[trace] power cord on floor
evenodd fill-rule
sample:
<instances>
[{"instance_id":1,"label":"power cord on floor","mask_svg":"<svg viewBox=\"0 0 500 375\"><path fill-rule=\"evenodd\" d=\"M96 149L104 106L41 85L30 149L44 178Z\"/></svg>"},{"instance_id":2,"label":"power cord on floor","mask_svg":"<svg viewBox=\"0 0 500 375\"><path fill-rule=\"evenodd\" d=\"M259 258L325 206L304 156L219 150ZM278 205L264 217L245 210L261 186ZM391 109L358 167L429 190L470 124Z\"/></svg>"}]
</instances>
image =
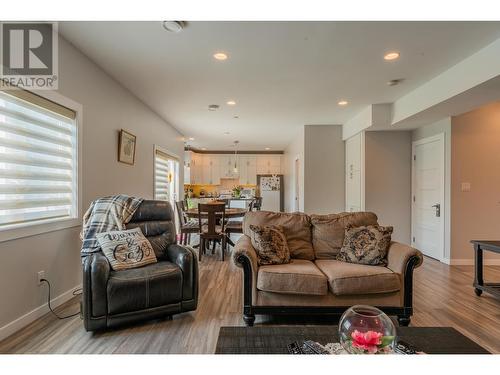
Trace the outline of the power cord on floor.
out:
<instances>
[{"instance_id":1,"label":"power cord on floor","mask_svg":"<svg viewBox=\"0 0 500 375\"><path fill-rule=\"evenodd\" d=\"M60 316L52 309L51 302L51 286L50 282L46 279L42 278L41 280L40 278L40 282L44 282L47 283L48 287L48 305L49 309L52 313L54 315L59 319L61 320L73 317L80 315L80 312L75 313L67 316ZM76 296L81 294L83 289L79 288L73 291L73 295Z\"/></svg>"}]
</instances>

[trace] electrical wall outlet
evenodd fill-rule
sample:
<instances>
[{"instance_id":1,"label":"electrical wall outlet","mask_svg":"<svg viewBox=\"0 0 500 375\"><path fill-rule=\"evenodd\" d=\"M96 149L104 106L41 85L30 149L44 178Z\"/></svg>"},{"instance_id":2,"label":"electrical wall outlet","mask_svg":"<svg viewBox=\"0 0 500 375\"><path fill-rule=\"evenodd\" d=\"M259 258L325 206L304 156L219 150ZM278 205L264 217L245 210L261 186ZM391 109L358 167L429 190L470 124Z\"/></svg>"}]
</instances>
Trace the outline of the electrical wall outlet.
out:
<instances>
[{"instance_id":1,"label":"electrical wall outlet","mask_svg":"<svg viewBox=\"0 0 500 375\"><path fill-rule=\"evenodd\" d=\"M38 285L41 285L42 283L42 279L46 278L45 277L45 271L42 270L37 273L37 277Z\"/></svg>"}]
</instances>

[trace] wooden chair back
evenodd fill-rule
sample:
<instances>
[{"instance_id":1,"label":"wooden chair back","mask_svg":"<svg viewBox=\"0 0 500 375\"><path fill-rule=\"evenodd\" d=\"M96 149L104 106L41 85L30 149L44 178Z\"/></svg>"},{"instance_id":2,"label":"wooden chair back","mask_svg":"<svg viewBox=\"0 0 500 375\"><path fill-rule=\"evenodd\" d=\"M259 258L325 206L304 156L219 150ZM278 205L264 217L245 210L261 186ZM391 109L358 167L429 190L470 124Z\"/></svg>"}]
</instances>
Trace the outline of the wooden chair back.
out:
<instances>
[{"instance_id":1,"label":"wooden chair back","mask_svg":"<svg viewBox=\"0 0 500 375\"><path fill-rule=\"evenodd\" d=\"M214 203L198 204L198 220L199 224L200 236L207 238L214 238L219 237L224 232L225 220L225 202L216 202ZM220 222L221 230L219 231L216 230L217 222ZM205 215L207 220L204 224L202 220ZM206 224L206 230L202 227Z\"/></svg>"},{"instance_id":2,"label":"wooden chair back","mask_svg":"<svg viewBox=\"0 0 500 375\"><path fill-rule=\"evenodd\" d=\"M261 210L262 202L262 197L255 197L253 208L257 210Z\"/></svg>"},{"instance_id":3,"label":"wooden chair back","mask_svg":"<svg viewBox=\"0 0 500 375\"><path fill-rule=\"evenodd\" d=\"M175 201L176 209L180 225L185 224L187 223L187 219L184 213L186 209L185 202L183 201Z\"/></svg>"}]
</instances>

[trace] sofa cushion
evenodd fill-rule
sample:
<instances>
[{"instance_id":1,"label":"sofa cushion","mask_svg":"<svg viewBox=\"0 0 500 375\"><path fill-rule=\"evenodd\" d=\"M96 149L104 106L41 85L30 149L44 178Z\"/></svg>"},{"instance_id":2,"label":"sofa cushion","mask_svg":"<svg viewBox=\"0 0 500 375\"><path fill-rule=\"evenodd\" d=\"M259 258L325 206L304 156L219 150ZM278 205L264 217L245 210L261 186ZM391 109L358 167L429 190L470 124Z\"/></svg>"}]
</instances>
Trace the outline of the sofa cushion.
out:
<instances>
[{"instance_id":1,"label":"sofa cushion","mask_svg":"<svg viewBox=\"0 0 500 375\"><path fill-rule=\"evenodd\" d=\"M352 263L371 265L387 265L387 254L391 241L391 237L393 230L392 226L386 227L375 225L353 227L349 224L346 228L344 243L336 260Z\"/></svg>"},{"instance_id":2,"label":"sofa cushion","mask_svg":"<svg viewBox=\"0 0 500 375\"><path fill-rule=\"evenodd\" d=\"M108 314L115 314L141 310L180 302L182 299L182 271L176 264L166 261L160 261L160 262L139 268L117 271L111 271L107 286Z\"/></svg>"},{"instance_id":3,"label":"sofa cushion","mask_svg":"<svg viewBox=\"0 0 500 375\"><path fill-rule=\"evenodd\" d=\"M312 233L312 242L316 259L335 259L343 244L345 233L345 229L347 225L359 226L368 225L373 225L377 224L377 217L374 213L368 212L360 212L350 213L344 212L344 213L324 215L311 215Z\"/></svg>"},{"instance_id":4,"label":"sofa cushion","mask_svg":"<svg viewBox=\"0 0 500 375\"><path fill-rule=\"evenodd\" d=\"M278 226L258 226L250 225L250 229L252 233L251 240L252 245L255 249L257 256L259 265L285 264L290 262L290 253L284 232L282 227Z\"/></svg>"},{"instance_id":5,"label":"sofa cushion","mask_svg":"<svg viewBox=\"0 0 500 375\"><path fill-rule=\"evenodd\" d=\"M332 260L316 260L315 263L320 270L327 276L330 290L335 295L360 295L384 293L399 291L401 288L399 276L388 268L380 266L363 265Z\"/></svg>"},{"instance_id":6,"label":"sofa cushion","mask_svg":"<svg viewBox=\"0 0 500 375\"><path fill-rule=\"evenodd\" d=\"M257 289L268 292L272 292L292 294L321 295L326 295L328 291L328 286L327 279L324 274L320 271L312 261L297 259L293 259L290 263L286 264L278 265L261 266L258 271L257 280Z\"/></svg>"},{"instance_id":7,"label":"sofa cushion","mask_svg":"<svg viewBox=\"0 0 500 375\"><path fill-rule=\"evenodd\" d=\"M250 225L263 226L280 226L282 227L287 240L291 258L313 260L314 258L314 251L312 246L311 231L311 224L308 216L302 213L285 213L262 211L251 211L245 215L243 223L243 233L251 237Z\"/></svg>"}]
</instances>

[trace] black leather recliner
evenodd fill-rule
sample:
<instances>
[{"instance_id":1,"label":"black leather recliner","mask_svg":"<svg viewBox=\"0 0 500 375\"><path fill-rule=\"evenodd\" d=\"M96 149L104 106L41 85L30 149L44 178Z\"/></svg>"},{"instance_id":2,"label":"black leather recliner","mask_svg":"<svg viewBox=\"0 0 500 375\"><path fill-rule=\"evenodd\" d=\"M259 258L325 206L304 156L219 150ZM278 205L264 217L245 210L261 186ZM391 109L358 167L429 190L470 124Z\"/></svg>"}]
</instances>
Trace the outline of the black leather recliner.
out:
<instances>
[{"instance_id":1,"label":"black leather recliner","mask_svg":"<svg viewBox=\"0 0 500 375\"><path fill-rule=\"evenodd\" d=\"M176 244L174 214L171 205L164 201L145 200L138 208L128 224L127 229L139 227L150 242L159 262L138 268L118 271L112 270L106 257L101 253L96 253L86 257L83 267L83 286L82 309L85 330L92 331L113 327L141 320L159 318L197 309L198 295L198 262L195 254L191 248Z\"/></svg>"}]
</instances>

